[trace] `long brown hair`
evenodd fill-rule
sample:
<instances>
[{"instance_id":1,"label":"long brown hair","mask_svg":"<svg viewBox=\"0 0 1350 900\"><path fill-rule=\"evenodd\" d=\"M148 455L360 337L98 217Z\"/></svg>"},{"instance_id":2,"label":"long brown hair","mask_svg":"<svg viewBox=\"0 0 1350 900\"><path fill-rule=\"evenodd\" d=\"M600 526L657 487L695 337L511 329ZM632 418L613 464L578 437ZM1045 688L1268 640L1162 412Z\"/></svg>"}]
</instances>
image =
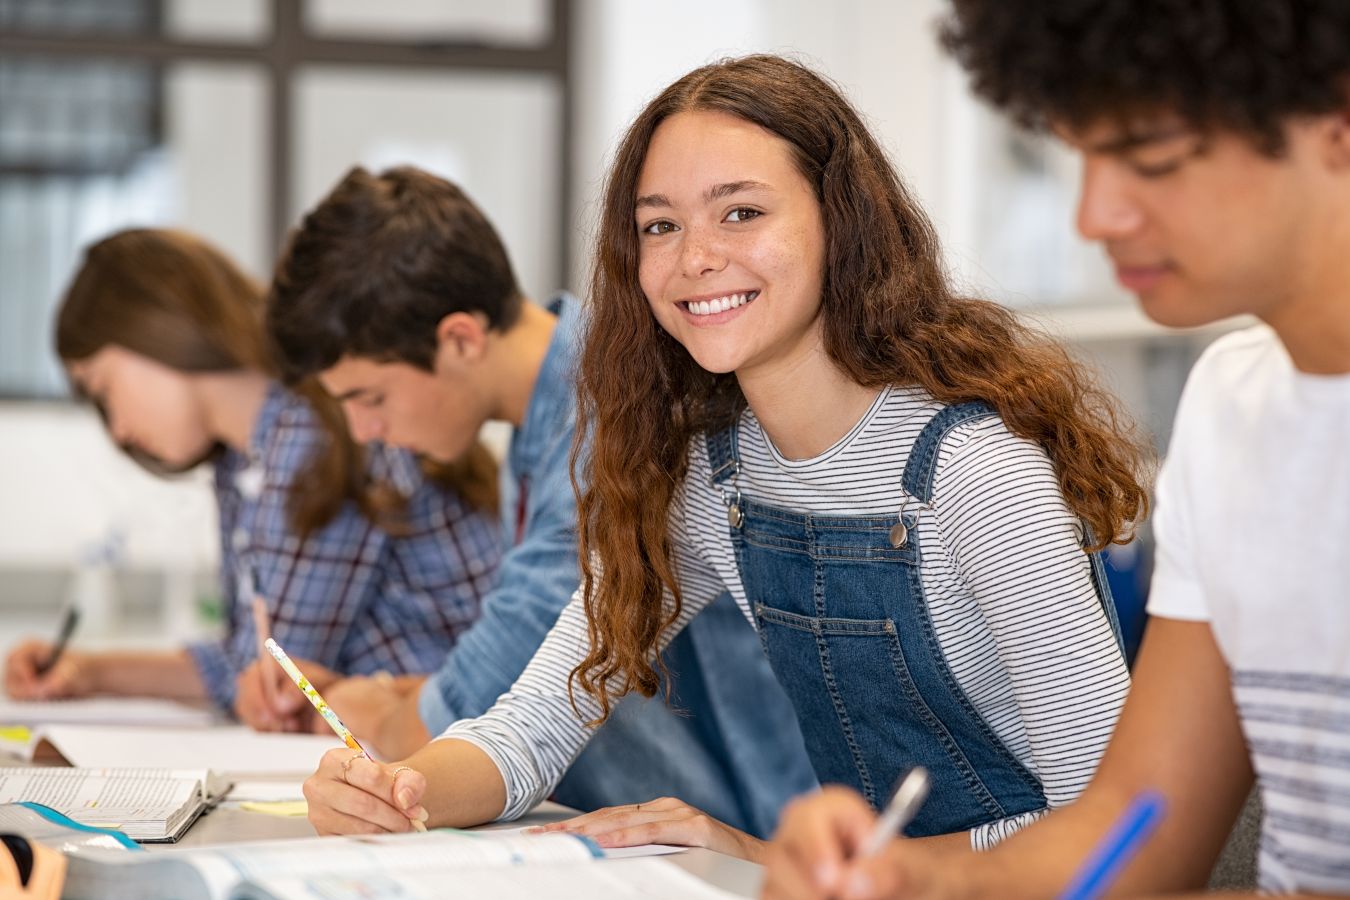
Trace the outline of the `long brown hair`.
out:
<instances>
[{"instance_id":1,"label":"long brown hair","mask_svg":"<svg viewBox=\"0 0 1350 900\"><path fill-rule=\"evenodd\" d=\"M935 231L856 112L836 88L807 68L779 57L756 55L695 69L666 89L640 113L618 148L602 202L588 329L579 366L579 440L573 458L579 482L579 543L591 650L569 679L598 700L605 718L613 697L633 690L650 697L659 688L658 636L679 617L682 601L667 527L672 501L686 473L690 441L700 433L729 426L746 404L734 374L707 373L656 321L639 284L639 243L634 219L637 183L653 133L661 122L677 113L696 110L729 113L784 139L821 205L827 244L820 313L825 349L835 365L862 386L916 385L946 405L980 399L993 405L1012 432L1042 446L1052 460L1065 501L1095 535L1095 549L1127 540L1147 510L1146 453L1116 401L1071 360L1064 348L1021 324L1012 312L992 302L956 296L944 275ZM582 435L590 437L589 454L580 453Z\"/></svg>"},{"instance_id":2,"label":"long brown hair","mask_svg":"<svg viewBox=\"0 0 1350 900\"><path fill-rule=\"evenodd\" d=\"M264 289L209 243L180 230L130 229L111 235L88 248L82 264L58 310L55 332L56 352L65 364L88 358L106 346L116 345L179 371L193 373L254 370L276 379L279 373L263 324ZM294 386L316 412L325 432L323 445L298 476L288 499L291 524L302 538L332 520L346 501L354 501L366 516L396 532L404 500L388 485L372 483L368 478L364 451L350 439L341 410L313 379ZM431 477L456 490L474 507L496 509L495 465L481 444L462 460L428 473ZM219 445L188 465L173 469L135 448L123 447L132 458L157 475L185 471L221 453Z\"/></svg>"}]
</instances>

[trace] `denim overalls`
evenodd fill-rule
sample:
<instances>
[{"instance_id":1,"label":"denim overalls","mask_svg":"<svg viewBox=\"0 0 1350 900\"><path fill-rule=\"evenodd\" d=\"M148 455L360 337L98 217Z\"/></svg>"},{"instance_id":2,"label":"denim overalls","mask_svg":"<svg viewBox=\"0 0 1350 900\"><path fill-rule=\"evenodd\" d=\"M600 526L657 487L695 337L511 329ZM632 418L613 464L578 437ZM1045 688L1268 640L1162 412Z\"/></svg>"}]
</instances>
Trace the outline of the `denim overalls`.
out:
<instances>
[{"instance_id":1,"label":"denim overalls","mask_svg":"<svg viewBox=\"0 0 1350 900\"><path fill-rule=\"evenodd\" d=\"M916 764L926 767L931 779L931 795L905 833L915 837L954 832L1046 807L1039 781L1008 749L974 707L948 668L925 603L920 576L922 553L917 524L931 498L939 446L952 429L963 423L997 414L984 403L968 403L942 408L922 431L911 450L902 477L906 506L889 518L807 515L771 507L741 496L734 483L739 466L735 426L705 438L713 482L726 496L731 535L746 596L772 669L796 709L807 749L821 783L841 783L859 790L873 807L883 806L896 779ZM1093 582L1118 638L1120 632L1098 557L1092 556Z\"/></svg>"}]
</instances>

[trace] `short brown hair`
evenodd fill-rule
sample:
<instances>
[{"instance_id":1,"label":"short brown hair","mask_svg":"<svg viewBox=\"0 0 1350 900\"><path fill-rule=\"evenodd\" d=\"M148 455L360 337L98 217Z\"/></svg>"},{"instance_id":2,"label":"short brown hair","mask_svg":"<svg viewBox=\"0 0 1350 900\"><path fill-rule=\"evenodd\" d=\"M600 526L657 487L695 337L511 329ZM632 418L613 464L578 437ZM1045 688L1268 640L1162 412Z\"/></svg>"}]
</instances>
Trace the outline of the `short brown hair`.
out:
<instances>
[{"instance_id":1,"label":"short brown hair","mask_svg":"<svg viewBox=\"0 0 1350 900\"><path fill-rule=\"evenodd\" d=\"M444 316L460 311L485 313L491 328L508 330L519 317L522 297L503 243L485 215L456 185L413 167L397 167L375 175L360 167L350 170L327 197L303 219L277 265L268 303L267 328L279 349L285 378L292 381L325 371L347 355L402 362L430 371L436 347L435 328Z\"/></svg>"}]
</instances>

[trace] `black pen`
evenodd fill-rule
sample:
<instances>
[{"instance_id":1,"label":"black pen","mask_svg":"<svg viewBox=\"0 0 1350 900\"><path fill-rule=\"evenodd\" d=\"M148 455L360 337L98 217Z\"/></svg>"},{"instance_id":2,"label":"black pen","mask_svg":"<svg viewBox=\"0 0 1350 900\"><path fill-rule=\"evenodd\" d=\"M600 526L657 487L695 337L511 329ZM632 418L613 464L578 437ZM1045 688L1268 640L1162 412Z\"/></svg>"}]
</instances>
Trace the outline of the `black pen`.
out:
<instances>
[{"instance_id":1,"label":"black pen","mask_svg":"<svg viewBox=\"0 0 1350 900\"><path fill-rule=\"evenodd\" d=\"M44 675L56 665L64 651L74 631L79 619L79 610L74 605L67 607L56 641L47 658L36 667L36 674L40 676Z\"/></svg>"}]
</instances>

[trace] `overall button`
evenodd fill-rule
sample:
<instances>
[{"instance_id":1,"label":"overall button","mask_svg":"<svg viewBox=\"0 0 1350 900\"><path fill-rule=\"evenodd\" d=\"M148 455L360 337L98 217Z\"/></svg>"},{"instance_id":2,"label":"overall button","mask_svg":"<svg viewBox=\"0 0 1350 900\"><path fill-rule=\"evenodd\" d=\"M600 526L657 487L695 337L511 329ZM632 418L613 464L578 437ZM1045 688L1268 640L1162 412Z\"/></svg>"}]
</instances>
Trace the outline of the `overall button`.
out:
<instances>
[{"instance_id":1,"label":"overall button","mask_svg":"<svg viewBox=\"0 0 1350 900\"><path fill-rule=\"evenodd\" d=\"M890 544L893 548L898 549L902 548L906 545L908 538L908 529L903 521L899 521L890 528L888 536Z\"/></svg>"}]
</instances>

